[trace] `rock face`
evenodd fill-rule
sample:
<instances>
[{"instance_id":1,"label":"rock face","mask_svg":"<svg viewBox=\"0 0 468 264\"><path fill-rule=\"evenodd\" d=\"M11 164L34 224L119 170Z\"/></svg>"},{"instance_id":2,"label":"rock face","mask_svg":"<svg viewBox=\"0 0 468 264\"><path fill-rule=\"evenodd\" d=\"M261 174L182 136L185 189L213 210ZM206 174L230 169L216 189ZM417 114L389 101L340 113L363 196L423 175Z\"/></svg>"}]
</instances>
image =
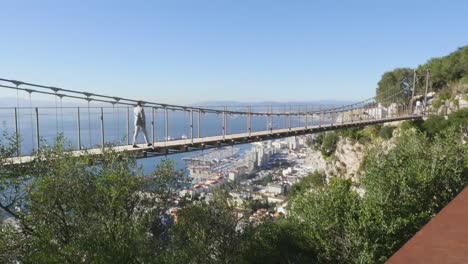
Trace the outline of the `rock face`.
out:
<instances>
[{"instance_id":1,"label":"rock face","mask_svg":"<svg viewBox=\"0 0 468 264\"><path fill-rule=\"evenodd\" d=\"M305 163L313 168L313 169L325 174L328 178L334 176L340 176L347 179L350 178L354 181L358 180L359 171L363 158L364 147L362 144L353 142L351 140L342 138L338 141L336 151L329 157L324 158L320 151L309 149L307 153L307 157Z\"/></svg>"}]
</instances>

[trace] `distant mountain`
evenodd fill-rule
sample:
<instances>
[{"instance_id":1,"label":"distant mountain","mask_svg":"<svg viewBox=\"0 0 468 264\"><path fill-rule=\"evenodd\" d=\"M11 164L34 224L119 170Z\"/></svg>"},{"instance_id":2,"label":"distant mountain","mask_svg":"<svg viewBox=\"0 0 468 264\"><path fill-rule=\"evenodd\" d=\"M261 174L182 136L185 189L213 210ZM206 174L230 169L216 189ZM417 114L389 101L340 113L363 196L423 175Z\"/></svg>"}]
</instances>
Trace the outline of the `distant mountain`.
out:
<instances>
[{"instance_id":1,"label":"distant mountain","mask_svg":"<svg viewBox=\"0 0 468 264\"><path fill-rule=\"evenodd\" d=\"M325 100L319 100L317 101L286 101L282 102L276 101L251 102L227 101L207 101L194 104L192 106L201 106L206 107L210 106L217 107L221 107L226 106L230 107L253 106L257 106L255 107L262 106L283 106L287 105L296 106L301 106L310 105L308 106L317 105L334 105L338 106L341 105L345 105L354 103L354 101L347 101Z\"/></svg>"},{"instance_id":2,"label":"distant mountain","mask_svg":"<svg viewBox=\"0 0 468 264\"><path fill-rule=\"evenodd\" d=\"M209 101L193 104L191 106L220 108L225 106L238 108L250 106L255 107L287 107L291 106L295 107L306 106L338 106L350 104L354 103L352 101L319 100L321 101L299 101L287 102L289 101L281 102L275 101L253 102L225 101ZM0 96L0 107L17 107L18 105L21 107L29 107L30 103L29 99L20 97L18 101L16 97L7 97L1 98ZM54 107L56 103L59 108L60 106L60 100L38 100L33 98L30 104L34 107ZM64 99L62 106L86 107L87 103L83 101L79 100ZM109 106L109 104L93 102L92 107L101 106Z\"/></svg>"},{"instance_id":3,"label":"distant mountain","mask_svg":"<svg viewBox=\"0 0 468 264\"><path fill-rule=\"evenodd\" d=\"M16 97L3 97L5 98L0 97L0 107L29 107L30 105L34 107L50 107L55 106L55 101L54 99L50 100L39 100L32 98L31 103L28 98L27 100L26 98L21 98L17 99ZM62 106L68 106L71 102L73 106L87 106L86 102L74 100L72 101L64 99ZM59 107L60 102L58 99L57 103Z\"/></svg>"}]
</instances>

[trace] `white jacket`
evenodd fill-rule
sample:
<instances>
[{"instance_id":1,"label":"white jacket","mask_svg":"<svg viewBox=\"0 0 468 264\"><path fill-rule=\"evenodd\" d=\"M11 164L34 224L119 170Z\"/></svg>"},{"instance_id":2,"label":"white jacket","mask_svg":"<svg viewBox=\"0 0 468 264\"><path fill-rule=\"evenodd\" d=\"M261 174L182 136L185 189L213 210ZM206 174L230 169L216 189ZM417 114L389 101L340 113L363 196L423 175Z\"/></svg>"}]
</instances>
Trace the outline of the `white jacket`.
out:
<instances>
[{"instance_id":1,"label":"white jacket","mask_svg":"<svg viewBox=\"0 0 468 264\"><path fill-rule=\"evenodd\" d=\"M144 108L140 106L136 106L134 109L134 120L135 126L145 126L145 115Z\"/></svg>"}]
</instances>

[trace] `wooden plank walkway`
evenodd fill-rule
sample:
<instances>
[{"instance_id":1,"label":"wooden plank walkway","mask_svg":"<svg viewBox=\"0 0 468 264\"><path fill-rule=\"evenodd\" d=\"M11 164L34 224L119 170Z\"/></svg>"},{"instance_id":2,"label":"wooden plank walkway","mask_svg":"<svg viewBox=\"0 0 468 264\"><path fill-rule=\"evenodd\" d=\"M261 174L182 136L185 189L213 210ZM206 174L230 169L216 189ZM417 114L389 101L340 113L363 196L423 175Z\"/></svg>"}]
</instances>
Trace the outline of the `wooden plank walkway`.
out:
<instances>
[{"instance_id":1,"label":"wooden plank walkway","mask_svg":"<svg viewBox=\"0 0 468 264\"><path fill-rule=\"evenodd\" d=\"M146 146L146 144L138 144L139 148L134 148L130 145L108 147L117 152L127 152L134 153L139 158L153 157L160 155L167 155L185 152L201 150L220 147L261 141L322 132L336 130L342 128L357 127L406 120L411 120L422 119L422 115L406 115L404 116L394 117L372 120L364 120L342 123L329 124L317 126L300 127L296 127L289 129L274 129L266 131L262 131L247 133L229 134L225 136L216 136L188 139L173 140L156 142L151 146ZM73 156L82 156L86 154L91 155L100 155L104 152L102 148L94 148L94 149L70 151ZM22 156L9 158L3 163L10 164L18 164L31 162L35 156Z\"/></svg>"}]
</instances>

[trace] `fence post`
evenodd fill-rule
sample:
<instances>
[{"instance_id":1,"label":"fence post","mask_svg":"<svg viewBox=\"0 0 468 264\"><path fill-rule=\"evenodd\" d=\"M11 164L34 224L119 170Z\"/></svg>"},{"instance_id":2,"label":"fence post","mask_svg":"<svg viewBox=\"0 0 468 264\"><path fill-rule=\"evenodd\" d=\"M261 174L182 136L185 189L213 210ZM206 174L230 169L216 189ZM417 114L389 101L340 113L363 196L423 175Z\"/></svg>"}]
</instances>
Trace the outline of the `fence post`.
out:
<instances>
[{"instance_id":1,"label":"fence post","mask_svg":"<svg viewBox=\"0 0 468 264\"><path fill-rule=\"evenodd\" d=\"M319 127L321 127L322 121L322 108L320 104L319 106Z\"/></svg>"},{"instance_id":2,"label":"fence post","mask_svg":"<svg viewBox=\"0 0 468 264\"><path fill-rule=\"evenodd\" d=\"M198 131L197 135L199 139L201 136L201 126L200 128L201 124L201 110L198 110L198 120L197 129Z\"/></svg>"},{"instance_id":3,"label":"fence post","mask_svg":"<svg viewBox=\"0 0 468 264\"><path fill-rule=\"evenodd\" d=\"M40 147L40 140L39 123L39 118L38 107L36 107L35 110L36 126L36 145L38 151Z\"/></svg>"},{"instance_id":4,"label":"fence post","mask_svg":"<svg viewBox=\"0 0 468 264\"><path fill-rule=\"evenodd\" d=\"M19 158L21 150L20 152L19 132L18 115L18 108L16 107L14 108L15 126L15 133L16 147L17 155Z\"/></svg>"},{"instance_id":5,"label":"fence post","mask_svg":"<svg viewBox=\"0 0 468 264\"><path fill-rule=\"evenodd\" d=\"M151 121L152 137L152 141L151 141L154 146L155 138L155 109L154 107L150 108L152 109L152 117Z\"/></svg>"},{"instance_id":6,"label":"fence post","mask_svg":"<svg viewBox=\"0 0 468 264\"><path fill-rule=\"evenodd\" d=\"M430 76L430 69L427 69L426 74L426 84L425 88L424 105L424 113L425 115L428 108L427 105L427 96L429 84Z\"/></svg>"},{"instance_id":7,"label":"fence post","mask_svg":"<svg viewBox=\"0 0 468 264\"><path fill-rule=\"evenodd\" d=\"M251 129L252 131L251 126L251 106L249 106L248 109L248 117L247 115L248 119L247 117L248 121L248 134L250 138L251 135Z\"/></svg>"},{"instance_id":8,"label":"fence post","mask_svg":"<svg viewBox=\"0 0 468 264\"><path fill-rule=\"evenodd\" d=\"M165 108L165 141L169 140L168 139L168 110L166 106Z\"/></svg>"},{"instance_id":9,"label":"fence post","mask_svg":"<svg viewBox=\"0 0 468 264\"><path fill-rule=\"evenodd\" d=\"M100 108L101 112L100 118L101 122L101 147L103 151L104 149L104 140L105 142L104 135L104 116L103 109L102 107Z\"/></svg>"},{"instance_id":10,"label":"fence post","mask_svg":"<svg viewBox=\"0 0 468 264\"><path fill-rule=\"evenodd\" d=\"M81 150L81 132L80 115L80 107L77 107L77 138L78 150Z\"/></svg>"},{"instance_id":11,"label":"fence post","mask_svg":"<svg viewBox=\"0 0 468 264\"><path fill-rule=\"evenodd\" d=\"M195 143L194 142L194 135L193 131L194 127L193 122L193 109L190 109L190 130L191 144Z\"/></svg>"},{"instance_id":12,"label":"fence post","mask_svg":"<svg viewBox=\"0 0 468 264\"><path fill-rule=\"evenodd\" d=\"M127 145L130 145L130 116L129 109L127 106L127 114L126 118L127 124Z\"/></svg>"},{"instance_id":13,"label":"fence post","mask_svg":"<svg viewBox=\"0 0 468 264\"><path fill-rule=\"evenodd\" d=\"M223 116L223 140L226 140L226 131L227 129L226 124L227 126L226 122L227 124L226 113L226 107L224 107Z\"/></svg>"}]
</instances>

